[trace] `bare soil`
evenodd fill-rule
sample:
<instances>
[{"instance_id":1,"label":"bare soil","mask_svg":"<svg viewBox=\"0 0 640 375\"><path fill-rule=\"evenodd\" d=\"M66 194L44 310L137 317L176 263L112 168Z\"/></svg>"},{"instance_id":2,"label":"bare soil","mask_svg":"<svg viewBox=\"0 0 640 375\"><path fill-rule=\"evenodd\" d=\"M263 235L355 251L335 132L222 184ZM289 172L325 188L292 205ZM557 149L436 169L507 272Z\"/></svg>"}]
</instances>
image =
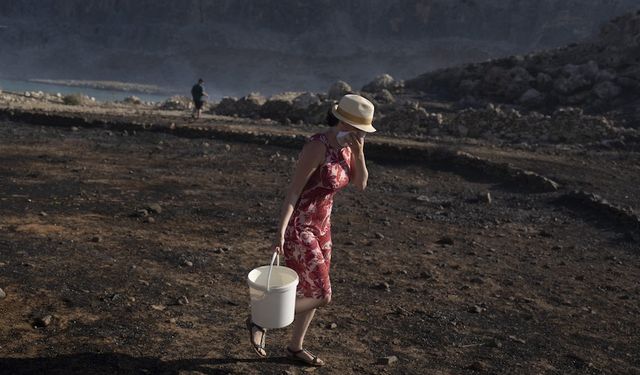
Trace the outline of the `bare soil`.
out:
<instances>
[{"instance_id":1,"label":"bare soil","mask_svg":"<svg viewBox=\"0 0 640 375\"><path fill-rule=\"evenodd\" d=\"M297 374L312 371L283 357L289 329L269 331L267 341L268 359L259 359L251 352L243 322L248 313L247 272L266 263L280 206L298 150L208 139L190 139L154 132L122 133L103 130L54 128L12 123L0 123L0 286L8 295L0 303L0 372L10 374ZM337 195L333 215L333 303L316 314L305 345L329 364L314 372L325 374L640 374L640 262L637 242L630 241L614 224L555 203L559 193L530 194L497 182L415 164L371 159L369 188L362 193L350 188ZM458 148L553 175L568 189L586 187L637 210L638 155L628 153L541 150L528 152L461 143ZM398 362L383 365L380 358L397 355ZM38 319L51 314L52 322L44 328ZM477 199L479 194L490 192L491 204ZM153 203L161 206L159 214L148 208Z\"/></svg>"}]
</instances>

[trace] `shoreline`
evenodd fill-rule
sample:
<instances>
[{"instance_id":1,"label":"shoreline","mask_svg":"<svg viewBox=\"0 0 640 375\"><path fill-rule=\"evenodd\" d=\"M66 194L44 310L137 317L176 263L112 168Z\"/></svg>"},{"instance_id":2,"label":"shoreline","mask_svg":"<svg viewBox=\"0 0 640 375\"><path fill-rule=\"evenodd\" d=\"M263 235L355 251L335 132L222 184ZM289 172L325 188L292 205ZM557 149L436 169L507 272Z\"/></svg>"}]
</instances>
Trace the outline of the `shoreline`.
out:
<instances>
[{"instance_id":1,"label":"shoreline","mask_svg":"<svg viewBox=\"0 0 640 375\"><path fill-rule=\"evenodd\" d=\"M91 89L117 91L144 94L167 95L175 95L174 91L154 85L144 84L113 81L74 80L63 80L41 79L26 79L25 82L72 87L91 88Z\"/></svg>"}]
</instances>

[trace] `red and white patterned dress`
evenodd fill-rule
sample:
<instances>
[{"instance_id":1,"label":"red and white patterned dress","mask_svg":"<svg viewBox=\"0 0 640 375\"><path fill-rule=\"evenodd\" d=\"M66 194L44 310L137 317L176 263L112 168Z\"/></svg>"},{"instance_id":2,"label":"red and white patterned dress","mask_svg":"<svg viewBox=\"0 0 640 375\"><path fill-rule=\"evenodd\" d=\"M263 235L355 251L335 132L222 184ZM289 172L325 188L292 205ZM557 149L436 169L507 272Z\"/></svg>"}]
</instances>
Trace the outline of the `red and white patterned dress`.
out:
<instances>
[{"instance_id":1,"label":"red and white patterned dress","mask_svg":"<svg viewBox=\"0 0 640 375\"><path fill-rule=\"evenodd\" d=\"M299 198L285 232L284 253L286 266L296 271L299 277L297 292L298 297L310 297L318 299L332 295L329 274L332 247L330 225L330 216L332 208L334 194L349 183L351 171L351 150L348 146L341 149L334 149L329 143L326 134L317 134L311 137L309 141L321 141L325 146L325 160L314 172L310 177Z\"/></svg>"}]
</instances>

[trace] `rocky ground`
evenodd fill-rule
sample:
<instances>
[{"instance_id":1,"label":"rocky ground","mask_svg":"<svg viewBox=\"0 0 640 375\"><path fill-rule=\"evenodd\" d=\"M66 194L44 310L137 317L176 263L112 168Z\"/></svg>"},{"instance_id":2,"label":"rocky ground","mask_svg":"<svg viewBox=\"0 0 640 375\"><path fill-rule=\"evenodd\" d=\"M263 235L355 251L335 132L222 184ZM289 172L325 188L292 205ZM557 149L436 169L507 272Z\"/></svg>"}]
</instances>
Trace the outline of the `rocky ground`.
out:
<instances>
[{"instance_id":1,"label":"rocky ground","mask_svg":"<svg viewBox=\"0 0 640 375\"><path fill-rule=\"evenodd\" d=\"M243 324L248 305L246 272L266 262L279 206L298 151L270 144L240 143L218 138L188 138L148 131L119 131L103 127L54 127L5 122L0 125L0 316L0 368L10 374L150 373L157 374L294 374L312 371L289 362L282 353L289 330L270 331L267 341L270 357L264 361L253 356ZM559 143L525 147L467 138L431 137L437 147L459 149L498 163L507 163L548 176L562 185L559 190L536 194L491 177L431 163L392 161L378 155L369 161L370 183L364 194L348 188L337 197L333 217L335 247L333 269L334 303L319 312L307 339L307 346L330 364L316 373L351 374L476 374L640 374L640 324L640 265L637 241L614 220L563 203L558 199L574 188L597 193L630 212L639 212L637 192L640 158L636 151L612 147L591 147ZM163 111L141 104L74 106L26 100L5 102L2 110L43 111L141 124L154 123L306 135L320 128L206 115L196 124L186 122L187 112ZM371 148L383 137L370 137Z\"/></svg>"}]
</instances>

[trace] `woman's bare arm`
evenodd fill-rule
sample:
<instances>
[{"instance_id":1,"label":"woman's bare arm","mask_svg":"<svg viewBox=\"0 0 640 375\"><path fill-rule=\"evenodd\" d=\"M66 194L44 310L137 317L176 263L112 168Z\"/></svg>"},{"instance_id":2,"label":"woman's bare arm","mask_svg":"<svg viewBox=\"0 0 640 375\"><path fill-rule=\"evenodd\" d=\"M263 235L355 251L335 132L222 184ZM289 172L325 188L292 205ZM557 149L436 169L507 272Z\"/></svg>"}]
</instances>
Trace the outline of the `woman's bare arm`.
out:
<instances>
[{"instance_id":1,"label":"woman's bare arm","mask_svg":"<svg viewBox=\"0 0 640 375\"><path fill-rule=\"evenodd\" d=\"M313 141L306 144L303 148L299 159L290 185L281 209L276 241L274 245L273 251L277 251L280 255L283 253L284 238L285 230L293 212L302 190L313 173L324 160L325 150L325 146L319 141Z\"/></svg>"}]
</instances>

